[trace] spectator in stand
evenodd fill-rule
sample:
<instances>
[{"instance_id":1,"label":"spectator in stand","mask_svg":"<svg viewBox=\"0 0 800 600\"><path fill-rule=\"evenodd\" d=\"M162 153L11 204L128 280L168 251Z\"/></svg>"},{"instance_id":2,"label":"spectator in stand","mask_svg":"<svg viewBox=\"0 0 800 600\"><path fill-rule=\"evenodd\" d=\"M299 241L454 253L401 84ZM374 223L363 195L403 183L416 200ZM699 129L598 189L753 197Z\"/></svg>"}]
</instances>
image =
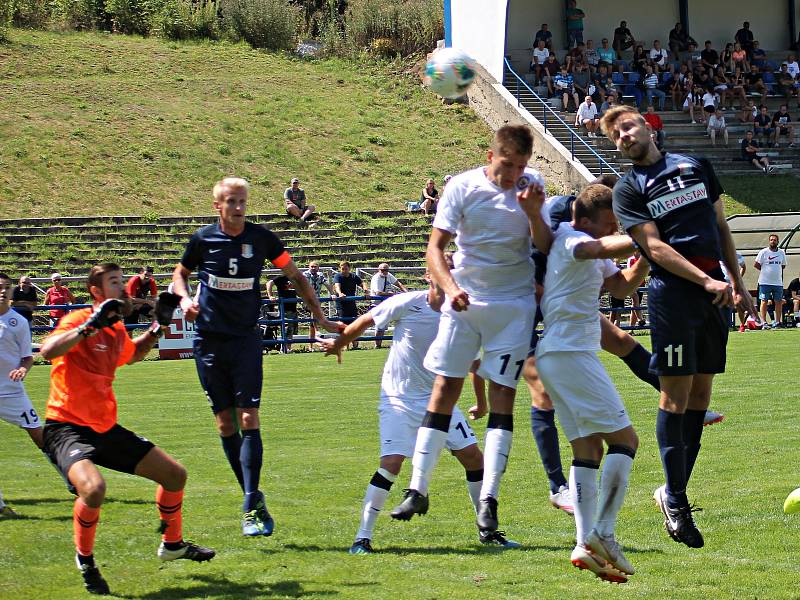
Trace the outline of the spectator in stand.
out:
<instances>
[{"instance_id":1,"label":"spectator in stand","mask_svg":"<svg viewBox=\"0 0 800 600\"><path fill-rule=\"evenodd\" d=\"M743 24L742 28L737 31L734 39L747 54L749 56L751 53L753 48L754 36L750 28L750 23L746 21Z\"/></svg>"},{"instance_id":2,"label":"spectator in stand","mask_svg":"<svg viewBox=\"0 0 800 600\"><path fill-rule=\"evenodd\" d=\"M627 22L623 20L620 24L614 31L612 47L616 53L616 59L622 59L622 52L634 46L635 42L635 38L627 26Z\"/></svg>"},{"instance_id":3,"label":"spectator in stand","mask_svg":"<svg viewBox=\"0 0 800 600\"><path fill-rule=\"evenodd\" d=\"M732 91L730 88L728 79L724 67L719 66L714 74L712 81L714 92L720 96L720 107L724 109L726 107L732 109L733 102Z\"/></svg>"},{"instance_id":4,"label":"spectator in stand","mask_svg":"<svg viewBox=\"0 0 800 600\"><path fill-rule=\"evenodd\" d=\"M704 70L699 70L695 72L695 83L699 86L704 89L713 89L713 79L710 77L708 72Z\"/></svg>"},{"instance_id":5,"label":"spectator in stand","mask_svg":"<svg viewBox=\"0 0 800 600\"><path fill-rule=\"evenodd\" d=\"M569 48L576 46L579 42L583 42L583 28L584 30L583 20L586 14L582 10L577 8L576 4L576 0L569 0L566 12L567 26L568 42Z\"/></svg>"},{"instance_id":6,"label":"spectator in stand","mask_svg":"<svg viewBox=\"0 0 800 600\"><path fill-rule=\"evenodd\" d=\"M787 289L788 298L792 303L792 309L795 325L796 327L800 327L800 278L796 278L791 281Z\"/></svg>"},{"instance_id":7,"label":"spectator in stand","mask_svg":"<svg viewBox=\"0 0 800 600\"><path fill-rule=\"evenodd\" d=\"M287 354L291 352L291 342L298 329L297 296L297 292L291 280L283 273L272 279L267 281L266 288L267 298L272 302L276 302L283 317L285 324L284 328L285 336L285 341L282 345L280 353ZM277 296L272 292L277 289Z\"/></svg>"},{"instance_id":8,"label":"spectator in stand","mask_svg":"<svg viewBox=\"0 0 800 600\"><path fill-rule=\"evenodd\" d=\"M368 295L368 288L361 278L351 272L351 264L347 261L342 261L339 265L339 272L334 277L333 281L334 295L339 298L336 302L338 316L338 320L348 324L358 317L357 306L355 300L343 300L342 298L355 296L360 287L364 295ZM355 340L352 345L352 349L356 349L359 343Z\"/></svg>"},{"instance_id":9,"label":"spectator in stand","mask_svg":"<svg viewBox=\"0 0 800 600\"><path fill-rule=\"evenodd\" d=\"M674 27L669 33L669 40L668 44L676 61L681 59L681 53L689 50L689 44L693 42L696 46L697 45L694 39L685 31L681 22L677 22Z\"/></svg>"},{"instance_id":10,"label":"spectator in stand","mask_svg":"<svg viewBox=\"0 0 800 600\"><path fill-rule=\"evenodd\" d=\"M679 71L673 78L670 84L670 89L672 101L672 109L675 111L681 110L687 91L687 78L690 74L688 67L684 63L679 67Z\"/></svg>"},{"instance_id":11,"label":"spectator in stand","mask_svg":"<svg viewBox=\"0 0 800 600\"><path fill-rule=\"evenodd\" d=\"M288 214L302 221L307 221L308 219L317 208L313 205L307 203L305 193L303 189L299 187L300 180L296 177L291 180L291 187L287 188L284 193L285 209Z\"/></svg>"},{"instance_id":12,"label":"spectator in stand","mask_svg":"<svg viewBox=\"0 0 800 600\"><path fill-rule=\"evenodd\" d=\"M721 135L724 140L725 145L727 148L729 141L729 137L725 118L722 114L721 110L718 107L713 114L709 116L708 122L707 131L711 139L712 146L716 147L716 138Z\"/></svg>"},{"instance_id":13,"label":"spectator in stand","mask_svg":"<svg viewBox=\"0 0 800 600\"><path fill-rule=\"evenodd\" d=\"M530 66L530 70L535 74L536 84L541 84L542 78L543 66L550 54L550 51L546 48L544 40L540 39L534 48L532 54L532 58Z\"/></svg>"},{"instance_id":14,"label":"spectator in stand","mask_svg":"<svg viewBox=\"0 0 800 600\"><path fill-rule=\"evenodd\" d=\"M772 126L772 120L768 112L767 107L762 105L757 116L753 119L754 129L754 134L764 147L772 145L772 141L774 130Z\"/></svg>"},{"instance_id":15,"label":"spectator in stand","mask_svg":"<svg viewBox=\"0 0 800 600\"><path fill-rule=\"evenodd\" d=\"M601 118L603 114L611 108L619 104L618 99L618 93L613 90L606 95L605 100L600 107L599 111L599 115Z\"/></svg>"},{"instance_id":16,"label":"spectator in stand","mask_svg":"<svg viewBox=\"0 0 800 600\"><path fill-rule=\"evenodd\" d=\"M67 305L75 303L75 298L69 289L61 284L62 280L62 275L56 272L51 275L51 279L53 286L46 290L44 301L44 305ZM50 317L50 326L55 327L67 311L63 309L50 309L49 313Z\"/></svg>"},{"instance_id":17,"label":"spectator in stand","mask_svg":"<svg viewBox=\"0 0 800 600\"><path fill-rule=\"evenodd\" d=\"M746 74L745 79L747 83L747 91L751 94L761 94L761 102L762 104L766 103L767 93L768 92L767 87L763 80L763 77L758 68L755 64L750 64L750 71Z\"/></svg>"},{"instance_id":18,"label":"spectator in stand","mask_svg":"<svg viewBox=\"0 0 800 600\"><path fill-rule=\"evenodd\" d=\"M765 173L769 173L773 171L773 167L770 166L768 158L758 156L761 146L759 142L753 136L753 132L749 130L745 132L745 137L741 143L741 158L746 161L754 165L757 169L761 170Z\"/></svg>"},{"instance_id":19,"label":"spectator in stand","mask_svg":"<svg viewBox=\"0 0 800 600\"><path fill-rule=\"evenodd\" d=\"M430 178L426 182L426 184L421 193L420 202L420 206L426 215L435 214L437 205L439 198L439 193L435 186L435 180Z\"/></svg>"},{"instance_id":20,"label":"spectator in stand","mask_svg":"<svg viewBox=\"0 0 800 600\"><path fill-rule=\"evenodd\" d=\"M608 87L608 82L610 78L608 68L605 64L601 64L598 68L597 72L595 72L592 78L592 83L595 88L595 93L592 95L595 102L599 106L604 102L606 95L614 89Z\"/></svg>"},{"instance_id":21,"label":"spectator in stand","mask_svg":"<svg viewBox=\"0 0 800 600\"><path fill-rule=\"evenodd\" d=\"M720 56L720 63L726 70L731 71L733 70L733 60L732 56L733 52L733 43L726 43L725 47L723 51Z\"/></svg>"},{"instance_id":22,"label":"spectator in stand","mask_svg":"<svg viewBox=\"0 0 800 600\"><path fill-rule=\"evenodd\" d=\"M692 75L690 74L687 78L687 90L683 105L683 112L688 113L692 124L695 124L699 122L704 123L705 119L703 111L699 109L698 103L699 97L702 93L701 88L693 85Z\"/></svg>"},{"instance_id":23,"label":"spectator in stand","mask_svg":"<svg viewBox=\"0 0 800 600\"><path fill-rule=\"evenodd\" d=\"M702 54L694 41L689 41L688 50L684 53L682 53L682 64L688 64L692 70L698 70L708 72L702 68Z\"/></svg>"},{"instance_id":24,"label":"spectator in stand","mask_svg":"<svg viewBox=\"0 0 800 600\"><path fill-rule=\"evenodd\" d=\"M543 66L543 77L548 89L548 96L551 97L555 95L554 84L555 77L559 74L561 67L559 62L556 58L555 54L551 51L547 60Z\"/></svg>"},{"instance_id":25,"label":"spectator in stand","mask_svg":"<svg viewBox=\"0 0 800 600\"><path fill-rule=\"evenodd\" d=\"M780 66L779 72L776 77L776 91L778 95L783 95L788 103L791 97L799 95L795 84L796 80L788 71L788 64L784 62Z\"/></svg>"},{"instance_id":26,"label":"spectator in stand","mask_svg":"<svg viewBox=\"0 0 800 600\"><path fill-rule=\"evenodd\" d=\"M760 46L760 42L754 39L750 60L751 65L755 64L761 71L768 68L767 54Z\"/></svg>"},{"instance_id":27,"label":"spectator in stand","mask_svg":"<svg viewBox=\"0 0 800 600\"><path fill-rule=\"evenodd\" d=\"M636 45L629 67L630 71L635 71L642 75L645 73L645 68L650 61L648 53L644 50L642 45Z\"/></svg>"},{"instance_id":28,"label":"spectator in stand","mask_svg":"<svg viewBox=\"0 0 800 600\"><path fill-rule=\"evenodd\" d=\"M132 276L128 281L125 287L127 295L131 298L132 310L130 314L124 318L124 324L138 324L140 315L150 320L154 308L158 293L157 287L153 275L153 266L141 267L139 274Z\"/></svg>"},{"instance_id":29,"label":"spectator in stand","mask_svg":"<svg viewBox=\"0 0 800 600\"><path fill-rule=\"evenodd\" d=\"M733 73L729 78L729 88L731 97L736 96L739 100L739 106L741 107L747 105L746 88L746 81L744 77L743 72L740 67L735 67Z\"/></svg>"},{"instance_id":30,"label":"spectator in stand","mask_svg":"<svg viewBox=\"0 0 800 600\"><path fill-rule=\"evenodd\" d=\"M734 48L731 56L732 58L732 65L733 69L740 68L744 72L749 72L749 64L746 50L738 42L734 44Z\"/></svg>"},{"instance_id":31,"label":"spectator in stand","mask_svg":"<svg viewBox=\"0 0 800 600\"><path fill-rule=\"evenodd\" d=\"M586 95L585 100L578 108L574 125L577 127L585 127L587 133L587 137L592 138L596 137L596 131L599 119L597 107L594 103L590 95Z\"/></svg>"},{"instance_id":32,"label":"spectator in stand","mask_svg":"<svg viewBox=\"0 0 800 600\"><path fill-rule=\"evenodd\" d=\"M782 326L781 320L783 313L782 309L783 303L783 271L786 265L786 259L785 252L778 247L779 239L776 234L771 234L768 239L768 247L762 249L757 256L754 265L759 272L758 285L758 292L762 325L764 329L769 328L767 321L767 305L770 300L774 303L775 315L771 328L778 328Z\"/></svg>"},{"instance_id":33,"label":"spectator in stand","mask_svg":"<svg viewBox=\"0 0 800 600\"><path fill-rule=\"evenodd\" d=\"M646 96L648 104L653 104L653 97L655 96L659 101L659 110L662 111L664 110L665 99L666 95L664 91L659 88L659 77L653 70L653 68L649 64L646 68L646 74L643 81Z\"/></svg>"},{"instance_id":34,"label":"spectator in stand","mask_svg":"<svg viewBox=\"0 0 800 600\"><path fill-rule=\"evenodd\" d=\"M600 57L597 50L594 46L594 43L592 39L586 41L586 46L584 52L584 59L589 68L590 73L594 74L598 69L600 62Z\"/></svg>"},{"instance_id":35,"label":"spectator in stand","mask_svg":"<svg viewBox=\"0 0 800 600\"><path fill-rule=\"evenodd\" d=\"M322 289L326 288L328 296L333 296L332 290L326 276L320 270L319 263L315 261L310 262L307 270L303 272L303 276L307 279L310 285L318 299L322 297ZM313 317L309 325L309 337L312 341L309 344L309 351L313 352L314 346L313 340L316 338L317 330L317 321ZM329 309L321 301L320 303L323 308L323 313L329 314Z\"/></svg>"},{"instance_id":36,"label":"spectator in stand","mask_svg":"<svg viewBox=\"0 0 800 600\"><path fill-rule=\"evenodd\" d=\"M706 122L716 111L718 106L718 102L717 97L711 89L706 89L706 90L702 97L703 111Z\"/></svg>"},{"instance_id":37,"label":"spectator in stand","mask_svg":"<svg viewBox=\"0 0 800 600\"><path fill-rule=\"evenodd\" d=\"M579 62L575 67L573 74L573 88L580 98L592 94L594 90L589 91L592 84L591 79L591 75L587 66Z\"/></svg>"},{"instance_id":38,"label":"spectator in stand","mask_svg":"<svg viewBox=\"0 0 800 600\"><path fill-rule=\"evenodd\" d=\"M752 123L759 114L759 108L757 107L752 99L748 99L748 103L739 110L738 119L740 123Z\"/></svg>"},{"instance_id":39,"label":"spectator in stand","mask_svg":"<svg viewBox=\"0 0 800 600\"><path fill-rule=\"evenodd\" d=\"M653 46L649 52L649 56L650 62L653 66L655 71L664 71L668 70L669 64L669 54L666 49L662 48L659 40L654 40Z\"/></svg>"},{"instance_id":40,"label":"spectator in stand","mask_svg":"<svg viewBox=\"0 0 800 600\"><path fill-rule=\"evenodd\" d=\"M609 42L607 38L603 38L601 41L601 47L596 50L602 65L602 62L611 67L616 59L616 53L613 49L609 47Z\"/></svg>"},{"instance_id":41,"label":"spectator in stand","mask_svg":"<svg viewBox=\"0 0 800 600\"><path fill-rule=\"evenodd\" d=\"M555 76L554 83L555 93L561 95L563 108L564 112L569 112L569 104L570 96L574 101L576 111L580 102L578 94L574 91L573 82L573 76L567 72L567 67L562 64L559 74Z\"/></svg>"},{"instance_id":42,"label":"spectator in stand","mask_svg":"<svg viewBox=\"0 0 800 600\"><path fill-rule=\"evenodd\" d=\"M577 65L585 63L585 45L583 42L579 42L576 46L568 51L565 57L565 62L570 73L573 73Z\"/></svg>"},{"instance_id":43,"label":"spectator in stand","mask_svg":"<svg viewBox=\"0 0 800 600\"><path fill-rule=\"evenodd\" d=\"M782 64L787 64L787 69L791 76L796 79L800 73L800 65L798 63L794 54L789 54L786 61Z\"/></svg>"},{"instance_id":44,"label":"spectator in stand","mask_svg":"<svg viewBox=\"0 0 800 600\"><path fill-rule=\"evenodd\" d=\"M701 52L701 66L707 71L711 73L715 72L720 64L720 60L719 55L716 50L713 49L711 40L706 40L704 49Z\"/></svg>"},{"instance_id":45,"label":"spectator in stand","mask_svg":"<svg viewBox=\"0 0 800 600\"><path fill-rule=\"evenodd\" d=\"M31 324L34 309L38 304L38 295L36 290L33 286L29 275L22 275L19 280L19 284L12 290L11 307Z\"/></svg>"},{"instance_id":46,"label":"spectator in stand","mask_svg":"<svg viewBox=\"0 0 800 600\"><path fill-rule=\"evenodd\" d=\"M788 148L794 148L794 128L791 123L792 119L789 113L787 104L782 104L777 112L773 116L772 120L773 134L773 146L776 148L780 147L780 136L787 136L789 141Z\"/></svg>"},{"instance_id":47,"label":"spectator in stand","mask_svg":"<svg viewBox=\"0 0 800 600\"><path fill-rule=\"evenodd\" d=\"M540 40L544 41L544 45L548 50L552 50L552 32L549 31L549 27L547 23L543 23L540 30L536 32L534 37L533 46L537 47Z\"/></svg>"},{"instance_id":48,"label":"spectator in stand","mask_svg":"<svg viewBox=\"0 0 800 600\"><path fill-rule=\"evenodd\" d=\"M389 265L386 263L381 263L378 267L378 272L371 278L370 285L370 295L384 299L394 295L398 289L401 293L409 291L396 277L389 272ZM385 334L386 329L376 329L376 337L380 338ZM378 338L375 342L375 348L381 348L382 344L382 340Z\"/></svg>"},{"instance_id":49,"label":"spectator in stand","mask_svg":"<svg viewBox=\"0 0 800 600\"><path fill-rule=\"evenodd\" d=\"M659 150L663 149L665 135L663 122L659 115L655 111L653 104L648 104L647 111L644 115L644 119L650 126L653 132L655 142Z\"/></svg>"}]
</instances>

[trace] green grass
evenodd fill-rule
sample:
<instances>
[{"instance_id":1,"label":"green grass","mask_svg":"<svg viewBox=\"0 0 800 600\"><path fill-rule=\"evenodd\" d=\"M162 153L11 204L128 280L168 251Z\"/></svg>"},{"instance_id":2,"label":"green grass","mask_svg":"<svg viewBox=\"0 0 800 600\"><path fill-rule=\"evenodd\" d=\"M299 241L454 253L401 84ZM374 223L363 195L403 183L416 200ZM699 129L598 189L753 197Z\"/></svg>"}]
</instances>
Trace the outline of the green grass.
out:
<instances>
[{"instance_id":1,"label":"green grass","mask_svg":"<svg viewBox=\"0 0 800 600\"><path fill-rule=\"evenodd\" d=\"M800 211L800 178L789 175L778 175L767 178L755 174L747 176L720 176L721 183L726 192L723 196L726 214L782 212Z\"/></svg>"},{"instance_id":2,"label":"green grass","mask_svg":"<svg viewBox=\"0 0 800 600\"><path fill-rule=\"evenodd\" d=\"M528 393L520 389L513 456L503 483L500 512L502 526L526 547L520 551L498 552L478 546L462 473L452 458L443 456L435 474L429 515L402 524L380 517L374 542L381 554L352 558L345 553L356 529L363 490L377 464L376 404L384 350L346 353L343 366L319 355L267 356L262 410L265 445L264 488L278 527L273 538L242 539L238 524L239 494L222 452L191 361L142 363L120 370L116 384L121 423L154 440L189 468L184 522L188 537L218 549L218 557L208 564L171 564L161 567L155 557L157 516L153 503L154 485L137 478L108 472L108 491L98 531L96 554L112 589L128 598L479 598L663 598L690 599L797 598L797 543L800 520L782 515L781 506L786 494L800 484L797 461L800 432L796 408L796 331L733 334L727 373L716 380L713 405L727 415L726 422L707 429L689 496L706 510L697 515L707 546L693 551L668 539L650 496L662 477L654 435L655 397L653 390L631 377L619 359L602 357L622 394L642 440L617 532L638 572L626 586L613 587L571 567L568 560L574 533L572 519L548 506L545 479L529 433ZM0 522L0 596L11 599L87 598L72 562L71 501L56 475L22 433L4 424L0 449L0 484L7 500L26 518ZM39 410L47 393L48 367L35 367L26 385ZM387 505L396 505L409 475L406 464Z\"/></svg>"}]
</instances>

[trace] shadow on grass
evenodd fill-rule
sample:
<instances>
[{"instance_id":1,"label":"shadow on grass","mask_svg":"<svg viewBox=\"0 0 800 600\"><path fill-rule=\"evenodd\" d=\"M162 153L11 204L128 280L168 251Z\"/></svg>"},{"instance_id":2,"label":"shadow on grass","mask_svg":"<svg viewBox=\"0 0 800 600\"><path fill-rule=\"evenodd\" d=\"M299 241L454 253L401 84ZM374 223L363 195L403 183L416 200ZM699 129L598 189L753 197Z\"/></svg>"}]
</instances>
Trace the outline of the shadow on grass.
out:
<instances>
[{"instance_id":1,"label":"shadow on grass","mask_svg":"<svg viewBox=\"0 0 800 600\"><path fill-rule=\"evenodd\" d=\"M68 495L58 498L53 498L49 497L43 498L17 498L9 499L10 504L25 506L28 505L53 504L63 503L71 505L77 496ZM155 505L155 498L150 500L140 499L128 499L109 496L104 499L103 504L114 503L136 505Z\"/></svg>"},{"instance_id":2,"label":"shadow on grass","mask_svg":"<svg viewBox=\"0 0 800 600\"><path fill-rule=\"evenodd\" d=\"M123 598L150 600L173 600L203 598L258 598L275 596L279 597L300 598L308 596L332 596L340 593L335 590L304 590L302 582L291 580L280 581L271 583L246 582L234 582L222 577L207 575L196 575L191 577L193 582L201 582L202 585L175 586L136 596L118 595Z\"/></svg>"},{"instance_id":3,"label":"shadow on grass","mask_svg":"<svg viewBox=\"0 0 800 600\"><path fill-rule=\"evenodd\" d=\"M67 515L50 517L35 516L17 512L15 516L11 517L4 517L0 518L0 524L4 521L57 521L70 522L74 519L71 515Z\"/></svg>"},{"instance_id":4,"label":"shadow on grass","mask_svg":"<svg viewBox=\"0 0 800 600\"><path fill-rule=\"evenodd\" d=\"M557 546L535 545L524 545L520 548L509 550L494 546L395 546L379 547L375 550L377 554L393 554L400 555L415 554L438 555L475 555L488 554L508 551L513 552L548 551L556 552L563 551L565 547ZM330 546L286 544L283 549L304 552L328 552L346 554L350 546Z\"/></svg>"}]
</instances>

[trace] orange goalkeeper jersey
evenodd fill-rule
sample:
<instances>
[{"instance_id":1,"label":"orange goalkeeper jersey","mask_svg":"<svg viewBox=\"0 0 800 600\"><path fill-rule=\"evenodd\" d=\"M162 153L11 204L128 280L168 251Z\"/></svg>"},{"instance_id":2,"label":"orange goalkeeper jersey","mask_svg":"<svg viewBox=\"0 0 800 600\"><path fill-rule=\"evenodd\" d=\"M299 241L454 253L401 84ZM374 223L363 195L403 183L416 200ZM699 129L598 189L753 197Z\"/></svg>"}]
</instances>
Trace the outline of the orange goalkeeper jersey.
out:
<instances>
[{"instance_id":1,"label":"orange goalkeeper jersey","mask_svg":"<svg viewBox=\"0 0 800 600\"><path fill-rule=\"evenodd\" d=\"M107 431L117 423L117 405L112 386L116 368L131 361L136 347L128 335L122 322L118 321L110 328L104 328L93 336L80 341L65 354L52 360L51 385L46 412L47 419L87 426L100 433ZM91 308L72 311L62 318L53 334L61 333L75 328L87 321L92 312Z\"/></svg>"}]
</instances>

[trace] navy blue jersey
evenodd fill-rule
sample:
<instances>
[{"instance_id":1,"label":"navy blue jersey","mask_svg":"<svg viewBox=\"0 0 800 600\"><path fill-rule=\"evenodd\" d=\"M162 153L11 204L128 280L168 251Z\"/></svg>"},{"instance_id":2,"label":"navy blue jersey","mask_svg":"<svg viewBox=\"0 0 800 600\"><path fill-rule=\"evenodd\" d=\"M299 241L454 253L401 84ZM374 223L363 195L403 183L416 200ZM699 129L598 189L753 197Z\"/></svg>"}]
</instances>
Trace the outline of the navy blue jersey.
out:
<instances>
[{"instance_id":1,"label":"navy blue jersey","mask_svg":"<svg viewBox=\"0 0 800 600\"><path fill-rule=\"evenodd\" d=\"M649 166L635 166L621 178L614 188L613 197L613 209L624 229L629 232L632 227L652 220L656 224L661 239L689 261L707 272L716 268L721 257L720 238L714 203L718 201L723 190L708 160L680 154L667 153L656 163ZM650 263L653 276L663 275L666 271L646 255Z\"/></svg>"},{"instance_id":2,"label":"navy blue jersey","mask_svg":"<svg viewBox=\"0 0 800 600\"><path fill-rule=\"evenodd\" d=\"M571 222L572 218L572 209L576 196L571 195L569 196L556 196L546 199L550 204L548 211L551 223L551 228L554 233L562 222ZM547 255L540 252L534 247L532 254L532 258L534 263L535 273L534 278L537 284L543 285L547 264Z\"/></svg>"},{"instance_id":3,"label":"navy blue jersey","mask_svg":"<svg viewBox=\"0 0 800 600\"><path fill-rule=\"evenodd\" d=\"M200 282L199 297L200 312L196 321L197 331L238 336L249 335L256 325L261 308L260 275L267 259L280 268L288 264L290 258L279 238L272 232L257 224L246 222L242 233L233 237L223 232L218 223L201 228L192 235L180 263L190 271L197 270Z\"/></svg>"}]
</instances>

